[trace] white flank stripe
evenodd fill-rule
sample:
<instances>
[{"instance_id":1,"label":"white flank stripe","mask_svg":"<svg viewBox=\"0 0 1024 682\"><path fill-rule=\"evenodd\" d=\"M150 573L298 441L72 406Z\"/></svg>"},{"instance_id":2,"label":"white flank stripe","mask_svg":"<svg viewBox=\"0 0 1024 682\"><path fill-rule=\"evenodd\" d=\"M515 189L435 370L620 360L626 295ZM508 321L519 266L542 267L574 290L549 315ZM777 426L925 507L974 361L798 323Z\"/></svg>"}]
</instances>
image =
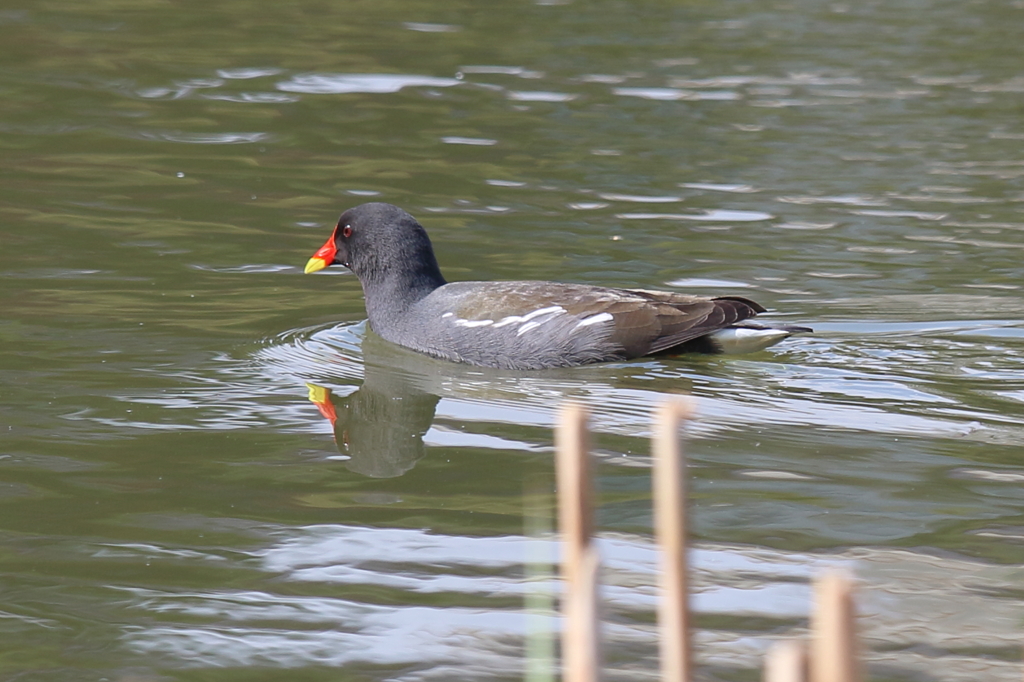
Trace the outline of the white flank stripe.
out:
<instances>
[{"instance_id":1,"label":"white flank stripe","mask_svg":"<svg viewBox=\"0 0 1024 682\"><path fill-rule=\"evenodd\" d=\"M520 322L527 322L532 319L542 315L551 315L565 313L565 309L560 306L552 306L535 310L521 316L509 316L501 319L493 326L497 327L501 327Z\"/></svg>"},{"instance_id":2,"label":"white flank stripe","mask_svg":"<svg viewBox=\"0 0 1024 682\"><path fill-rule=\"evenodd\" d=\"M461 326L469 328L480 327L489 325L493 324L493 320L472 320L458 319L454 322L457 326Z\"/></svg>"},{"instance_id":3,"label":"white flank stripe","mask_svg":"<svg viewBox=\"0 0 1024 682\"><path fill-rule=\"evenodd\" d=\"M538 318L527 322L520 327L517 331L517 336L546 323L556 316L562 314L566 313L566 310L560 306L552 306L550 307L536 310L523 316L523 320L530 320L533 318Z\"/></svg>"},{"instance_id":4,"label":"white flank stripe","mask_svg":"<svg viewBox=\"0 0 1024 682\"><path fill-rule=\"evenodd\" d=\"M576 325L576 328L597 324L603 322L613 320L613 315L607 312L603 312L598 314L593 315L582 320Z\"/></svg>"},{"instance_id":5,"label":"white flank stripe","mask_svg":"<svg viewBox=\"0 0 1024 682\"><path fill-rule=\"evenodd\" d=\"M557 305L535 310L523 316L523 321L526 321L542 315L564 313L565 311L562 307Z\"/></svg>"},{"instance_id":6,"label":"white flank stripe","mask_svg":"<svg viewBox=\"0 0 1024 682\"><path fill-rule=\"evenodd\" d=\"M528 322L520 327L517 331L517 336L521 335L530 330L540 326L543 321L531 321L533 322Z\"/></svg>"}]
</instances>

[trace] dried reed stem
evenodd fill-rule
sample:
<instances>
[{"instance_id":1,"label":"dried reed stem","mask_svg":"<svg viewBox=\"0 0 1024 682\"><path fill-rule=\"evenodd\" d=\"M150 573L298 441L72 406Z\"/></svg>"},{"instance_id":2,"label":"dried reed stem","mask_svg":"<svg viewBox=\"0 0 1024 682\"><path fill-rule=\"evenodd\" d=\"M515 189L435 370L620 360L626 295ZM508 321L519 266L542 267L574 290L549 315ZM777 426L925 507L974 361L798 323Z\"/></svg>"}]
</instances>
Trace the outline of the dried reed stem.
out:
<instances>
[{"instance_id":1,"label":"dried reed stem","mask_svg":"<svg viewBox=\"0 0 1024 682\"><path fill-rule=\"evenodd\" d=\"M654 422L654 462L652 476L656 538L660 549L660 598L658 608L658 617L660 629L661 682L689 682L691 673L690 619L688 597L687 562L686 482L685 459L679 440L679 425L691 415L690 403L680 399L671 399L662 404L656 412Z\"/></svg>"},{"instance_id":2,"label":"dried reed stem","mask_svg":"<svg viewBox=\"0 0 1024 682\"><path fill-rule=\"evenodd\" d=\"M763 682L807 682L807 648L805 642L801 640L790 640L773 643L766 657L763 678Z\"/></svg>"},{"instance_id":3,"label":"dried reed stem","mask_svg":"<svg viewBox=\"0 0 1024 682\"><path fill-rule=\"evenodd\" d=\"M815 587L815 604L811 619L812 641L811 670L813 682L859 682L860 677L853 596L853 584L851 579L837 571L830 571L818 580Z\"/></svg>"},{"instance_id":4,"label":"dried reed stem","mask_svg":"<svg viewBox=\"0 0 1024 682\"><path fill-rule=\"evenodd\" d=\"M593 505L592 472L587 423L587 410L578 404L567 404L561 411L555 436L556 452L556 479L558 491L559 519L563 548L562 568L566 589L563 605L564 622L562 653L564 682L597 682L600 678L600 631L598 607L598 580L599 559L591 541L593 530Z\"/></svg>"}]
</instances>

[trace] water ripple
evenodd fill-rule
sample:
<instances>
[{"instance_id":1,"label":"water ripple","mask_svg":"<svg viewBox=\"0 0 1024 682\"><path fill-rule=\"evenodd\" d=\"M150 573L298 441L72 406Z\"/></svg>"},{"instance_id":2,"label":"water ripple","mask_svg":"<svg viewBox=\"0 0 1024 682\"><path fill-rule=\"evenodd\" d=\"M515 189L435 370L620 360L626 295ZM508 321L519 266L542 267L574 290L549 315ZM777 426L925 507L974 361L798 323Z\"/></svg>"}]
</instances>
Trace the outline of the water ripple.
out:
<instances>
[{"instance_id":1,"label":"water ripple","mask_svg":"<svg viewBox=\"0 0 1024 682\"><path fill-rule=\"evenodd\" d=\"M470 538L410 529L374 529L323 524L299 529L259 554L263 570L281 580L363 588L363 594L392 595L379 602L346 598L251 590L202 591L123 588L136 608L152 614L159 622L125 629L124 643L137 652L189 666L266 666L292 669L313 663L332 666L401 665L407 669L392 679L496 679L520 667L524 639L553 641L559 624L552 609L557 591L552 565L558 548L550 538L511 536ZM804 619L810 604L809 579L827 566L841 566L862 576L861 633L869 647L885 644L884 649L867 653L868 660L916 668L926 664L914 653L921 647L1016 647L1017 635L1012 614L1021 609L1020 599L972 588L983 574L987 584L1012 590L1018 566L992 567L969 560L941 559L904 550L861 549L828 556L707 543L693 550L694 610L702 614L734 614L765 619L790 629ZM608 532L597 541L604 564L603 607L608 616L604 638L610 654L608 673L621 675L632 660L655 645L649 618L655 603L656 553L648 538ZM699 664L728 659L732 666L755 668L774 634L739 634L729 621L700 628ZM949 680L977 680L977 660L945 661ZM429 594L457 595L487 608L420 603ZM993 659L982 667L999 679L1014 666ZM950 585L964 608L953 613L948 607ZM520 567L531 558L534 573L524 578ZM523 599L535 605L524 611Z\"/></svg>"},{"instance_id":2,"label":"water ripple","mask_svg":"<svg viewBox=\"0 0 1024 682\"><path fill-rule=\"evenodd\" d=\"M281 81L276 84L277 89L287 92L296 92L310 94L384 93L395 93L406 87L451 87L461 84L458 79L402 74L321 74L298 74L286 81Z\"/></svg>"}]
</instances>

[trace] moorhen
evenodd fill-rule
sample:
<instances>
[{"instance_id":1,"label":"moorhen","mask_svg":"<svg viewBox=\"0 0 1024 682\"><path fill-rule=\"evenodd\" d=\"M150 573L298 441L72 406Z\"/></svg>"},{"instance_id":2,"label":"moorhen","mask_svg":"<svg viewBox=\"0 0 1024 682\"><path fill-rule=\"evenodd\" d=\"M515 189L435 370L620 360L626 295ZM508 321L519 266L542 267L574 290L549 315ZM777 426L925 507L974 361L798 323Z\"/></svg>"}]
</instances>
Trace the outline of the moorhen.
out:
<instances>
[{"instance_id":1,"label":"moorhen","mask_svg":"<svg viewBox=\"0 0 1024 682\"><path fill-rule=\"evenodd\" d=\"M306 274L337 264L347 266L361 282L371 329L386 340L435 357L482 366L512 369L541 369L629 359L668 352L738 353L761 350L797 332L811 332L807 327L761 325L748 320L766 310L756 302L739 296L706 297L639 289L624 289L543 281L494 281L446 282L438 266L427 232L414 217L400 208L386 203L366 203L343 212L330 238L305 265Z\"/></svg>"}]
</instances>

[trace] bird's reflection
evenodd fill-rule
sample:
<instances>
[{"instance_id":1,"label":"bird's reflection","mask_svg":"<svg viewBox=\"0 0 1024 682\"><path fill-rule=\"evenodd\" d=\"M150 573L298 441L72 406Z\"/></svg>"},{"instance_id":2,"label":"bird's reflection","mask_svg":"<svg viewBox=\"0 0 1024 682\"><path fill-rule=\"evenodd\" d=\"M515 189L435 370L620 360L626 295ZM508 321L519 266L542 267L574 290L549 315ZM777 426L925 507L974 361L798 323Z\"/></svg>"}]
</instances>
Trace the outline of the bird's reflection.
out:
<instances>
[{"instance_id":1,"label":"bird's reflection","mask_svg":"<svg viewBox=\"0 0 1024 682\"><path fill-rule=\"evenodd\" d=\"M439 396L421 389L417 375L394 364L394 357L379 353L381 343L367 338L363 345L365 363L363 384L355 391L344 397L334 397L329 389L309 383L309 399L332 424L339 452L347 457L346 466L353 472L373 478L387 478L400 476L413 467L425 452L423 437L431 426Z\"/></svg>"},{"instance_id":2,"label":"bird's reflection","mask_svg":"<svg viewBox=\"0 0 1024 682\"><path fill-rule=\"evenodd\" d=\"M309 398L333 427L337 447L350 471L373 478L399 477L413 468L426 452L424 437L431 428L441 397L450 402L441 421L454 420L455 430L442 427L445 440L473 438L473 431L490 424L502 424L500 439L509 438L509 427L517 435L511 440L546 448L550 442L554 411L564 399L578 399L589 403L596 419L625 431L635 430L629 423L635 419L645 420L650 404L660 399L649 373L656 372L664 379L665 365L658 361L523 372L476 367L437 360L394 345L369 332L359 339L364 378L358 389L346 395L333 394L326 384L350 384L361 357L350 346L336 356L318 356L315 375L323 379L309 384ZM690 384L688 377L677 373L672 382L673 391L685 390ZM462 429L469 414L476 429ZM478 438L487 438L491 434L477 433Z\"/></svg>"}]
</instances>

